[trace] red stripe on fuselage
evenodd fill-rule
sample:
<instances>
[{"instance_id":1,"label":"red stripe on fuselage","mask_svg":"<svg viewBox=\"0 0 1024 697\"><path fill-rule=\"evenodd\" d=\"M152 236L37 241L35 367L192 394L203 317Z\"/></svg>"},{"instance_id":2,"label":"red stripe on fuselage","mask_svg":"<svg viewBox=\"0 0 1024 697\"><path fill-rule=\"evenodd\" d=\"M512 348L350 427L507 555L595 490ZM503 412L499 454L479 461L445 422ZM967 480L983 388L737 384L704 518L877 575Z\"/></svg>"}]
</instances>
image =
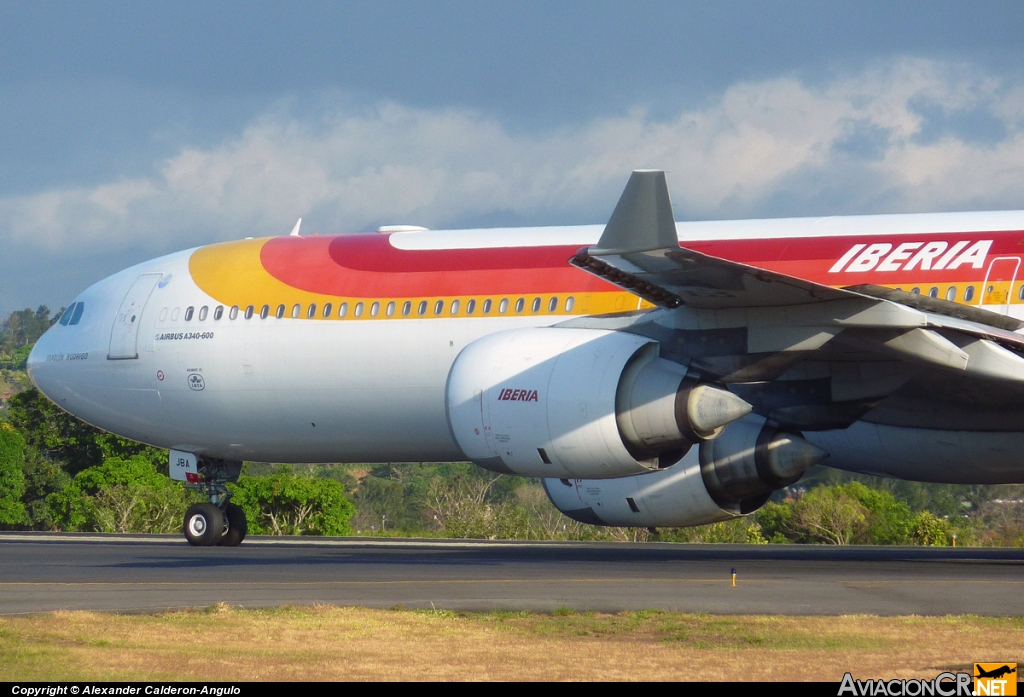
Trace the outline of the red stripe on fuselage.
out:
<instances>
[{"instance_id":1,"label":"red stripe on fuselage","mask_svg":"<svg viewBox=\"0 0 1024 697\"><path fill-rule=\"evenodd\" d=\"M390 297L587 292L613 291L617 288L594 276L570 265L567 260L578 251L578 246L525 247L437 250L400 250L391 245L386 234L364 234L327 237L282 237L269 240L261 251L261 263L271 275L290 286L311 292L349 297Z\"/></svg>"},{"instance_id":2,"label":"red stripe on fuselage","mask_svg":"<svg viewBox=\"0 0 1024 697\"><path fill-rule=\"evenodd\" d=\"M385 297L563 293L614 291L615 287L570 265L567 260L578 251L576 246L515 247L471 249L404 250L393 247L386 234L363 234L319 237L282 237L269 240L261 251L261 263L271 275L290 286L310 292L353 297ZM884 285L981 282L993 258L1009 256L1020 257L1024 250L1024 231L931 233L837 237L683 241L684 246L706 254L832 286L847 286L868 283ZM946 242L950 248L959 241L970 245L981 240L993 240L982 267L966 264L954 269L902 269L893 271L829 272L833 265L855 245L891 244L894 251L902 243Z\"/></svg>"},{"instance_id":3,"label":"red stripe on fuselage","mask_svg":"<svg viewBox=\"0 0 1024 697\"><path fill-rule=\"evenodd\" d=\"M988 266L994 258L1008 256L1020 257L1024 252L1024 232L1020 231L984 232L854 236L840 237L756 239L682 242L683 246L699 252L830 286L847 286L867 283L885 285L972 282L983 281ZM855 245L891 244L894 251L903 243L946 242L950 248L957 242L966 241L968 245L985 240L993 240L982 268L966 264L954 269L924 269L902 270L908 260L900 263L901 270L882 272L874 270L862 272L844 271L829 273L834 264Z\"/></svg>"}]
</instances>

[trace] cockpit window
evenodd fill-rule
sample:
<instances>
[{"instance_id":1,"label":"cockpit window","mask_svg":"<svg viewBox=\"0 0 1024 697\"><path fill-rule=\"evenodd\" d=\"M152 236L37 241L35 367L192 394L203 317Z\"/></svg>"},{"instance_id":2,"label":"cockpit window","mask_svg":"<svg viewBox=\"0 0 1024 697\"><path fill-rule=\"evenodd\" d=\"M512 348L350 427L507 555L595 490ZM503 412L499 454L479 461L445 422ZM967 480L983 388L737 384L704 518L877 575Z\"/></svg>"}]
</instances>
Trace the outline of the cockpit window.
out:
<instances>
[{"instance_id":1,"label":"cockpit window","mask_svg":"<svg viewBox=\"0 0 1024 697\"><path fill-rule=\"evenodd\" d=\"M59 323L63 326L67 326L69 322L78 303L74 303L68 307L60 318Z\"/></svg>"},{"instance_id":2,"label":"cockpit window","mask_svg":"<svg viewBox=\"0 0 1024 697\"><path fill-rule=\"evenodd\" d=\"M84 308L84 303L79 301L74 307L74 311L71 317L69 324L72 325L77 325L81 320Z\"/></svg>"}]
</instances>

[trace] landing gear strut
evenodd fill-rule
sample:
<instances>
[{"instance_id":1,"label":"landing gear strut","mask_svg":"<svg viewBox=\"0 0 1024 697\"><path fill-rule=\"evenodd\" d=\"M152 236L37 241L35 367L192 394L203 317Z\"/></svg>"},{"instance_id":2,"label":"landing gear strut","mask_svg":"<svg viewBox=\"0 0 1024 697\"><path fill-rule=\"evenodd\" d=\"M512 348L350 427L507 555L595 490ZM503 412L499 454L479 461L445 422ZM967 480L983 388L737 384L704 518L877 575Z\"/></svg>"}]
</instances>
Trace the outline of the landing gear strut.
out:
<instances>
[{"instance_id":1,"label":"landing gear strut","mask_svg":"<svg viewBox=\"0 0 1024 697\"><path fill-rule=\"evenodd\" d=\"M242 462L199 457L198 462L198 478L188 480L185 487L203 492L210 502L195 504L189 508L185 515L183 528L186 539L194 546L238 546L247 534L247 520L242 508L229 502L231 494L226 487L226 483L238 481Z\"/></svg>"}]
</instances>

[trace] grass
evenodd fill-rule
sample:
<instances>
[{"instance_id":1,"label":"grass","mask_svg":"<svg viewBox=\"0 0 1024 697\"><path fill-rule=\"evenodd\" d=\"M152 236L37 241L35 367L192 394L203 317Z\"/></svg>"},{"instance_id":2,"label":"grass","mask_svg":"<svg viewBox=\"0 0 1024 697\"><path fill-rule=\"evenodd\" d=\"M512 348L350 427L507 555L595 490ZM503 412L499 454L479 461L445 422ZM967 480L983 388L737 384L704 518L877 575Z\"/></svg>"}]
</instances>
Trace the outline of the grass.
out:
<instances>
[{"instance_id":1,"label":"grass","mask_svg":"<svg viewBox=\"0 0 1024 697\"><path fill-rule=\"evenodd\" d=\"M138 616L70 611L0 619L0 681L103 680L659 680L839 680L847 670L856 678L931 677L944 670L970 670L973 661L1024 661L1024 621L1018 618L845 616L841 617L727 616L648 611L607 614L558 609L549 613L504 612L464 613L442 610L371 609L324 606L245 610L223 606Z\"/></svg>"}]
</instances>

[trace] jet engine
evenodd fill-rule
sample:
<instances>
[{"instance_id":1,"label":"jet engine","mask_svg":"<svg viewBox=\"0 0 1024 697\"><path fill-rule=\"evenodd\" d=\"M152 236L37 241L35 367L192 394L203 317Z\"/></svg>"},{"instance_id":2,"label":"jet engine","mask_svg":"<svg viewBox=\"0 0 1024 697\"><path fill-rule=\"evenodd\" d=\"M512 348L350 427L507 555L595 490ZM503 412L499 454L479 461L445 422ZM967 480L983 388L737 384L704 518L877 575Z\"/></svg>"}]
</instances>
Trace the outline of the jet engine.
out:
<instances>
[{"instance_id":1,"label":"jet engine","mask_svg":"<svg viewBox=\"0 0 1024 697\"><path fill-rule=\"evenodd\" d=\"M827 457L827 453L795 434L779 431L760 417L750 415L727 426L719 437L703 442L676 464L664 470L614 479L587 479L545 478L542 483L553 504L566 516L588 524L633 527L678 527L700 525L726 520L754 511L767 501L772 491L796 482L806 469Z\"/></svg>"},{"instance_id":2,"label":"jet engine","mask_svg":"<svg viewBox=\"0 0 1024 697\"><path fill-rule=\"evenodd\" d=\"M694 443L717 437L725 425L751 412L751 405L722 388L697 382L682 365L658 357L659 343L648 338L623 332L560 328L530 328L494 333L469 344L454 361L446 389L448 422L455 440L469 459L488 470L538 477L614 478L654 470L676 463Z\"/></svg>"}]
</instances>

